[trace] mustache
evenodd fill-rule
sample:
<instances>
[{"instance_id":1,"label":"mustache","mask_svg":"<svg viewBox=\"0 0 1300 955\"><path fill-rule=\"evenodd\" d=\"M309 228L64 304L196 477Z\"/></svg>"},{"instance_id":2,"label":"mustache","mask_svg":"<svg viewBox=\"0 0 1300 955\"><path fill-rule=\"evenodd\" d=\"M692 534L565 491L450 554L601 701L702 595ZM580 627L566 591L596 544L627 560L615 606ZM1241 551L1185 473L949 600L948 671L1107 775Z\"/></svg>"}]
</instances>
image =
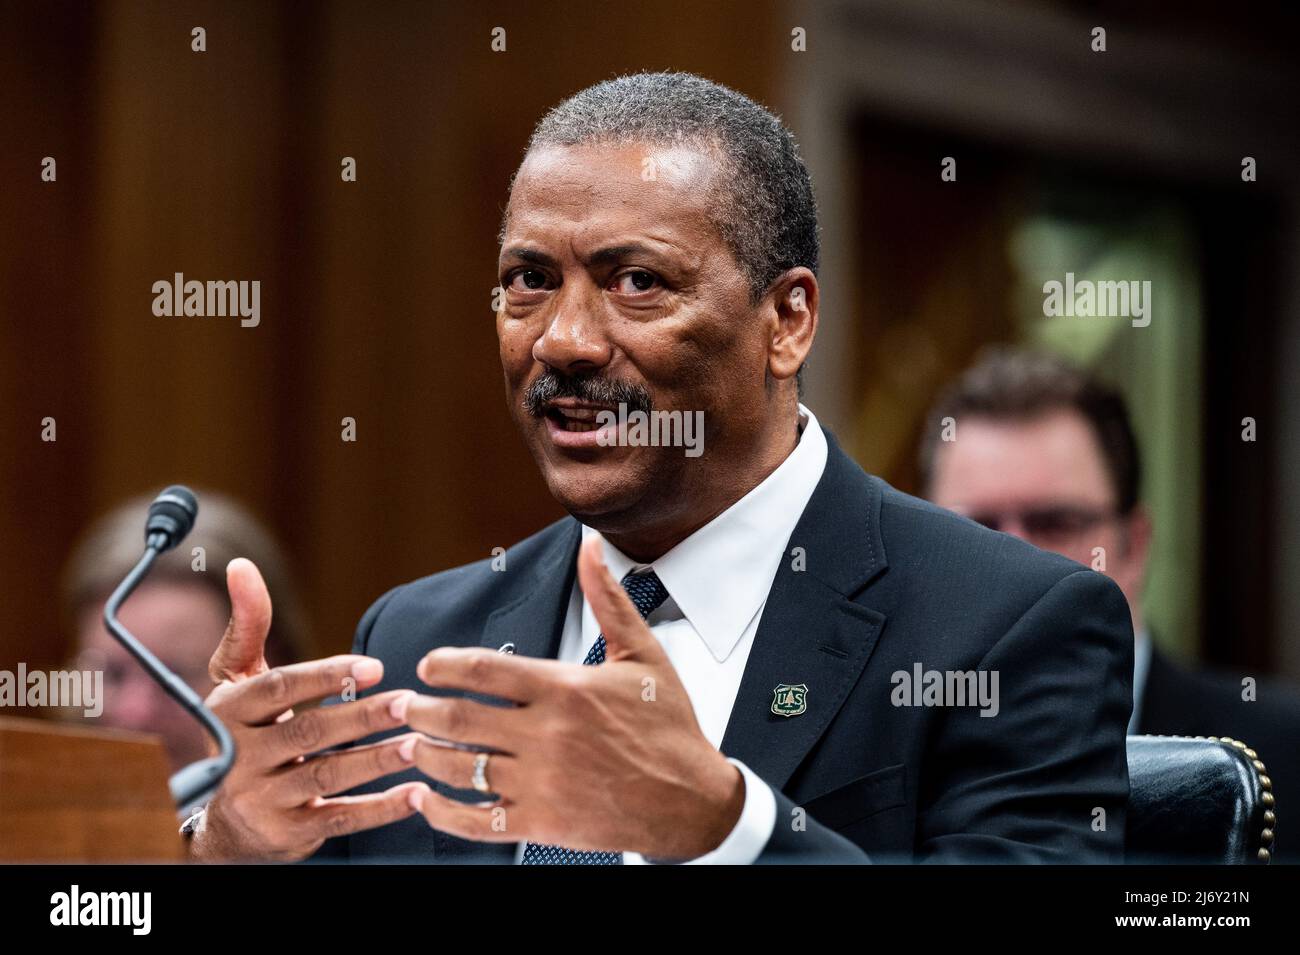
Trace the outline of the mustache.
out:
<instances>
[{"instance_id":1,"label":"mustache","mask_svg":"<svg viewBox=\"0 0 1300 955\"><path fill-rule=\"evenodd\" d=\"M549 368L528 386L521 402L530 415L541 418L545 415L547 403L558 398L573 398L577 400L616 407L620 404L625 404L629 412L640 411L649 414L654 406L649 392L644 386L593 375L566 375Z\"/></svg>"}]
</instances>

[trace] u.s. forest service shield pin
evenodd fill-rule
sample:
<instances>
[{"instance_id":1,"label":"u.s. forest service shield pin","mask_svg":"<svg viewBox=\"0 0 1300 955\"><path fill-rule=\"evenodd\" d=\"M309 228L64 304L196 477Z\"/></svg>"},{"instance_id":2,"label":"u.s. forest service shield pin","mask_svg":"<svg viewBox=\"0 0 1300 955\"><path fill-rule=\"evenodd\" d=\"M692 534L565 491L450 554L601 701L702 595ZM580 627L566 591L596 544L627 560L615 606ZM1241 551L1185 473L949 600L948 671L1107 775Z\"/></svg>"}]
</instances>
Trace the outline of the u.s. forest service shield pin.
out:
<instances>
[{"instance_id":1,"label":"u.s. forest service shield pin","mask_svg":"<svg viewBox=\"0 0 1300 955\"><path fill-rule=\"evenodd\" d=\"M770 711L778 716L792 717L803 714L806 710L808 687L804 684L780 684L774 690L774 698Z\"/></svg>"}]
</instances>

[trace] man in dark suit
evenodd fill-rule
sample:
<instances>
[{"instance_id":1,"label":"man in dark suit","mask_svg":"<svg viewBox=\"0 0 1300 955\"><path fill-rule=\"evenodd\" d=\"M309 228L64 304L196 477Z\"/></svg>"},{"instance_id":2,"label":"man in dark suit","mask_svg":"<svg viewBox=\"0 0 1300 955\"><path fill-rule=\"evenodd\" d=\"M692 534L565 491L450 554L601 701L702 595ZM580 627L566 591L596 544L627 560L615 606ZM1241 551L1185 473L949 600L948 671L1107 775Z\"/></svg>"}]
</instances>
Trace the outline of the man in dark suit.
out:
<instances>
[{"instance_id":1,"label":"man in dark suit","mask_svg":"<svg viewBox=\"0 0 1300 955\"><path fill-rule=\"evenodd\" d=\"M739 94L688 74L638 74L581 91L542 119L512 185L501 237L498 337L510 408L551 492L571 515L499 556L399 587L379 599L360 621L353 655L276 674L260 662L259 634L270 604L251 564L231 566L233 621L214 660L213 708L231 724L244 759L195 827L195 858L343 856L353 859L546 863L860 861L1119 861L1128 788L1123 736L1131 705L1131 631L1122 593L1105 577L898 492L856 467L800 401L798 380L819 320L817 221L810 180L790 132L771 114ZM296 715L288 707L328 693L351 673L361 697Z\"/></svg>"},{"instance_id":2,"label":"man in dark suit","mask_svg":"<svg viewBox=\"0 0 1300 955\"><path fill-rule=\"evenodd\" d=\"M1121 596L1092 574L907 497L864 473L832 444L825 472L789 541L809 555L805 571L786 560L778 570L722 743L722 752L742 761L777 792L777 823L763 852L775 859L852 861L877 852L884 857L1016 861L1117 859L1127 787L1121 739L1129 694ZM507 552L505 565L524 568L516 574L493 572L491 560L405 585L376 602L362 622L354 651L384 659L386 673L402 674L382 687L418 686L413 677L428 647L452 643L542 658L555 657L574 581L581 527L565 519ZM355 858L512 860L515 847L469 842L415 820L351 836L349 850ZM918 662L924 670L1000 672L998 712L989 718L977 707L896 705L899 672L912 675ZM772 713L773 688L784 682L807 685L807 711L794 718ZM453 751L450 765L463 762L459 789L469 789L470 755ZM1097 805L1109 812L1106 832L1090 828ZM806 811L807 829L799 831L797 806Z\"/></svg>"},{"instance_id":3,"label":"man in dark suit","mask_svg":"<svg viewBox=\"0 0 1300 955\"><path fill-rule=\"evenodd\" d=\"M1229 737L1246 742L1264 761L1279 812L1300 799L1300 694L1278 683L1185 669L1160 651L1145 625L1140 603L1152 533L1151 520L1139 497L1140 456L1122 395L1084 371L1046 353L999 348L988 353L948 388L931 412L921 454L926 497L939 504L1109 574L1123 590L1131 609L1136 640L1133 713L1128 732L1136 734ZM952 419L957 441L942 441L943 421Z\"/></svg>"}]
</instances>

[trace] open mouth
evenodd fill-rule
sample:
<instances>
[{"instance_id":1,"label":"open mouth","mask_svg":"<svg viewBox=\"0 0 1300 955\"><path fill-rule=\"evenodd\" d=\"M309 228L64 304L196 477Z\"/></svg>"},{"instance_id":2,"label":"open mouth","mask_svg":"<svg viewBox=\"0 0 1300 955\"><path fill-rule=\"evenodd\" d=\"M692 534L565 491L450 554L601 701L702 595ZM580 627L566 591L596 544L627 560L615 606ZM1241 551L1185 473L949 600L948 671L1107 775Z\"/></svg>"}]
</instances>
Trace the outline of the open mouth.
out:
<instances>
[{"instance_id":1,"label":"open mouth","mask_svg":"<svg viewBox=\"0 0 1300 955\"><path fill-rule=\"evenodd\" d=\"M603 411L616 413L614 409L607 405L597 405L571 402L562 399L548 403L544 415L559 429L569 432L592 432L598 430L600 426L597 419L598 414Z\"/></svg>"},{"instance_id":2,"label":"open mouth","mask_svg":"<svg viewBox=\"0 0 1300 955\"><path fill-rule=\"evenodd\" d=\"M607 449L618 443L618 424L614 419L618 413L612 405L566 397L554 399L546 403L543 410L546 427L552 446L558 449L586 454L602 449Z\"/></svg>"}]
</instances>

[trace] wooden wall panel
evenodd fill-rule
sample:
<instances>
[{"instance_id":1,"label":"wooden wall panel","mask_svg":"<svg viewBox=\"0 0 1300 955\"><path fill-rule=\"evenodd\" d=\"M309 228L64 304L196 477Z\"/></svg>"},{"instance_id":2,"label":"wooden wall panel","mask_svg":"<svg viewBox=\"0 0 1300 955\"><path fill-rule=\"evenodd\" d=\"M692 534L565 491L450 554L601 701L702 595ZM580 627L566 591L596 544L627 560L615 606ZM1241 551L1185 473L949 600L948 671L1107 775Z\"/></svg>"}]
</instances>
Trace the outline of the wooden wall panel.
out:
<instances>
[{"instance_id":1,"label":"wooden wall panel","mask_svg":"<svg viewBox=\"0 0 1300 955\"><path fill-rule=\"evenodd\" d=\"M53 667L68 649L53 605L60 564L85 522L124 497L178 480L229 492L247 501L284 540L303 585L319 653L344 650L367 603L398 582L490 554L560 516L508 420L491 313L498 222L507 183L535 121L561 97L615 73L665 67L698 71L770 102L781 87L789 37L772 4L674 2L636 4L566 3L564 17L540 16L533 4L240 3L53 5L6 18L6 44L25 51L22 61L0 57L5 127L19 146L3 150L5 182L19 182L0 231L4 454L0 456L0 572L15 591L5 607L0 659ZM261 325L242 329L234 318L158 318L151 313L151 284L178 271L197 279L261 281ZM61 153L58 188L39 188L37 163L45 152ZM58 449L39 448L39 419L45 412L59 416ZM341 157L357 157L358 182L340 181ZM507 53L489 50L492 27L507 28ZM357 419L358 441L340 441L342 417ZM189 48L195 25L207 30L206 53Z\"/></svg>"}]
</instances>

